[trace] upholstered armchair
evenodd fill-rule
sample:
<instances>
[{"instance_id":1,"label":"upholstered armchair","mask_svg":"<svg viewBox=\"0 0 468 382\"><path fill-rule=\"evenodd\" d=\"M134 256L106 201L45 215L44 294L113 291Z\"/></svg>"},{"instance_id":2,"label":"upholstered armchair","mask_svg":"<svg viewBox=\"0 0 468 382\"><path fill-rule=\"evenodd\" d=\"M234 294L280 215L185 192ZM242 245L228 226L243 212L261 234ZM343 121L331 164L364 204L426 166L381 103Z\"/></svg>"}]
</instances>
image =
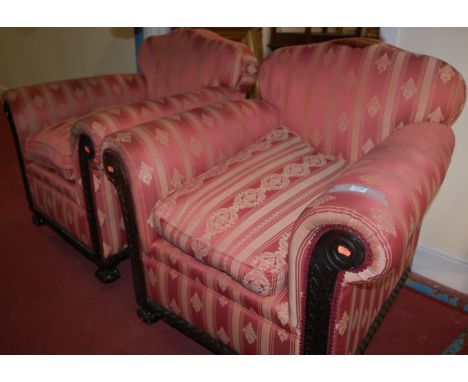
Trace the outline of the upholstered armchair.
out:
<instances>
[{"instance_id":1,"label":"upholstered armchair","mask_svg":"<svg viewBox=\"0 0 468 382\"><path fill-rule=\"evenodd\" d=\"M115 190L103 174L101 146L104 137L111 132L118 132L133 125L193 108L223 101L243 98L255 81L257 72L257 60L246 46L223 38L210 31L203 30L179 29L167 35L147 38L142 44L139 55L140 74L120 74L62 81L11 89L3 93L4 109L14 136L27 199L36 225L48 224L99 267L96 275L102 282L109 282L119 277L118 262L128 255L122 218ZM123 131L117 137L124 142L129 137Z\"/></svg>"},{"instance_id":2,"label":"upholstered armchair","mask_svg":"<svg viewBox=\"0 0 468 382\"><path fill-rule=\"evenodd\" d=\"M118 190L128 237L139 316L148 324L162 318L215 352L254 354L350 354L362 352L404 280L412 260L423 216L444 178L454 147L454 135L450 127L463 109L465 98L465 81L454 68L439 59L418 55L375 41L351 39L346 42L332 42L278 49L265 60L260 69L260 89L264 100L237 100L203 107L130 128L123 142L115 133L104 138L104 169Z\"/></svg>"}]
</instances>

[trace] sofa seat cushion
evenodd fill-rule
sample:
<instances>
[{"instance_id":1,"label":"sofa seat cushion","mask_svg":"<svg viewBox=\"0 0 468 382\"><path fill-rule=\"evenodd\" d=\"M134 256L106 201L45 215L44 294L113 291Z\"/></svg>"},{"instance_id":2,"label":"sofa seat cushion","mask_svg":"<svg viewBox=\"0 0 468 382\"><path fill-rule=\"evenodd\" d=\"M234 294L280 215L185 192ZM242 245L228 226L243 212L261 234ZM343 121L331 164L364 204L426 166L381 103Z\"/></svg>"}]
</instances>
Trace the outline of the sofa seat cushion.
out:
<instances>
[{"instance_id":1,"label":"sofa seat cushion","mask_svg":"<svg viewBox=\"0 0 468 382\"><path fill-rule=\"evenodd\" d=\"M71 149L71 131L76 118L70 118L42 129L38 131L26 139L25 154L26 158L32 162L48 168L54 171L67 180L75 180L75 173L73 165Z\"/></svg>"},{"instance_id":2,"label":"sofa seat cushion","mask_svg":"<svg viewBox=\"0 0 468 382\"><path fill-rule=\"evenodd\" d=\"M262 296L273 295L287 286L287 259L289 239L294 223L304 208L330 184L348 165L344 160L318 153L293 132L283 127L272 131L265 137L225 162L173 191L165 198L157 202L152 212L149 223L164 238L187 254L229 275L248 289Z\"/></svg>"}]
</instances>

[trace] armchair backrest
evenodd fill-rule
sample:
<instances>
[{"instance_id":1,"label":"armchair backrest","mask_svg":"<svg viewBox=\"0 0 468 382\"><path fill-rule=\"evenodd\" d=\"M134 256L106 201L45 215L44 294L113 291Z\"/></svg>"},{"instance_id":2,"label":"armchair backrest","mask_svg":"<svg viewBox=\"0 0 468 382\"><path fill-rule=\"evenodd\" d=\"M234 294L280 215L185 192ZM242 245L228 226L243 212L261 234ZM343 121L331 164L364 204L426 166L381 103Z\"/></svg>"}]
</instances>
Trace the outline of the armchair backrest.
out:
<instances>
[{"instance_id":1,"label":"armchair backrest","mask_svg":"<svg viewBox=\"0 0 468 382\"><path fill-rule=\"evenodd\" d=\"M255 82L258 73L258 62L255 56L247 46L224 38L209 30L181 28L165 35L150 37L144 40L139 53L139 65L146 79L150 98L162 97L213 86L223 86L246 93Z\"/></svg>"},{"instance_id":2,"label":"armchair backrest","mask_svg":"<svg viewBox=\"0 0 468 382\"><path fill-rule=\"evenodd\" d=\"M291 129L296 131L308 142L324 153L339 155L354 162L396 129L406 124L418 122L439 122L450 126L461 112L465 99L465 83L460 73L442 60L423 55L417 55L377 41L357 38L317 44L289 47L276 50L264 61L260 73L260 90L263 98L280 110L283 123Z\"/></svg>"}]
</instances>

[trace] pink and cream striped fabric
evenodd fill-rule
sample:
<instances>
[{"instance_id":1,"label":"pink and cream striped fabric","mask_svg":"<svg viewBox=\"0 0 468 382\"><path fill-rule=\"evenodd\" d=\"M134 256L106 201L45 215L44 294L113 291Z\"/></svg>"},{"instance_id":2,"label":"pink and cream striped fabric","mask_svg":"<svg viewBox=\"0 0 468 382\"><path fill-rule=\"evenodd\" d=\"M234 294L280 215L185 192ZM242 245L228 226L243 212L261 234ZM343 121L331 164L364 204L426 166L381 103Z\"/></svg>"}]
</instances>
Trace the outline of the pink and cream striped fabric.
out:
<instances>
[{"instance_id":1,"label":"pink and cream striped fabric","mask_svg":"<svg viewBox=\"0 0 468 382\"><path fill-rule=\"evenodd\" d=\"M157 239L151 250L151 256L143 256L148 296L151 300L156 301L170 311L242 354L298 354L300 349L300 339L289 327L287 312L287 294L285 290L278 295L267 297L262 297L244 288L226 275L191 258L162 239Z\"/></svg>"},{"instance_id":2,"label":"pink and cream striped fabric","mask_svg":"<svg viewBox=\"0 0 468 382\"><path fill-rule=\"evenodd\" d=\"M255 82L258 71L258 62L255 56L247 46L224 38L208 30L183 28L176 30L166 35L149 37L142 43L139 59L139 65L147 81L149 98L159 98L208 87L225 87L237 90L246 94Z\"/></svg>"},{"instance_id":3,"label":"pink and cream striped fabric","mask_svg":"<svg viewBox=\"0 0 468 382\"><path fill-rule=\"evenodd\" d=\"M132 126L177 113L186 110L223 101L240 99L244 96L236 91L224 88L211 88L193 91L170 97L161 98L156 100L147 100L112 107L93 112L79 118L71 118L40 130L26 139L26 157L31 161L52 169L68 180L74 180L76 171L79 171L78 144L78 137L85 132L93 141L95 153L93 161L97 169L102 167L102 159L101 144L104 137L109 133L123 130ZM123 138L126 133L122 133Z\"/></svg>"},{"instance_id":4,"label":"pink and cream striped fabric","mask_svg":"<svg viewBox=\"0 0 468 382\"><path fill-rule=\"evenodd\" d=\"M125 227L117 193L115 187L107 178L102 170L98 170L92 169L91 172L94 195L95 208L98 226L102 254L106 258L116 253L126 246L126 242Z\"/></svg>"},{"instance_id":5,"label":"pink and cream striped fabric","mask_svg":"<svg viewBox=\"0 0 468 382\"><path fill-rule=\"evenodd\" d=\"M95 155L93 161L94 165L98 168L102 166L102 152L101 148L102 142L105 136L111 133L121 131L133 126L161 118L187 110L221 102L241 99L245 96L236 90L220 87L214 87L190 91L172 96L164 97L152 100L146 100L134 103L124 105L120 105L98 112L90 114L79 119L72 129L72 143L68 142L66 146L67 154L71 157L70 151L73 146L77 152L77 140L80 134L86 134L93 140ZM119 136L124 140L127 133L123 132ZM78 161L78 155L76 151L74 160Z\"/></svg>"},{"instance_id":6,"label":"pink and cream striped fabric","mask_svg":"<svg viewBox=\"0 0 468 382\"><path fill-rule=\"evenodd\" d=\"M90 234L85 206L81 197L81 190L76 188L76 185L61 178L56 174L49 170L40 167L34 164L29 164L26 170L33 203L35 208L53 221L58 223L62 228L82 243L91 249L91 243Z\"/></svg>"},{"instance_id":7,"label":"pink and cream striped fabric","mask_svg":"<svg viewBox=\"0 0 468 382\"><path fill-rule=\"evenodd\" d=\"M242 94L233 90L222 88L211 88L194 91L171 97L162 98L155 101L144 101L123 105L93 113L86 117L81 118L74 129L74 136L78 137L79 133L88 133L95 145L95 154L92 180L95 193L96 212L100 233L102 252L105 257L117 252L125 246L125 234L119 202L114 186L107 180L102 169L102 162L101 143L105 135L113 131L117 132L127 128L138 122L142 123L168 115L174 114L180 110L189 109L218 102L224 100L234 100L242 98ZM26 154L27 158L49 169L53 169L60 177L55 182L62 183L60 178L75 181L80 181L74 177L79 171L78 147L77 142L70 144L70 136L73 124L78 120L74 118L39 131L26 141ZM118 139L126 140L126 132L118 133ZM82 189L78 188L74 192L82 195ZM47 179L56 178L49 174ZM72 145L75 149L72 154ZM70 188L75 189L75 185Z\"/></svg>"},{"instance_id":8,"label":"pink and cream striped fabric","mask_svg":"<svg viewBox=\"0 0 468 382\"><path fill-rule=\"evenodd\" d=\"M276 50L264 61L260 75L260 87L262 96L280 110L283 122L289 128L300 133L304 140L325 154L331 154L355 161L399 127L413 122L431 122L451 125L461 111L465 100L465 84L461 75L451 66L439 59L407 52L382 43L359 48L331 43L291 47Z\"/></svg>"},{"instance_id":9,"label":"pink and cream striped fabric","mask_svg":"<svg viewBox=\"0 0 468 382\"><path fill-rule=\"evenodd\" d=\"M8 102L14 119L22 151L25 152L25 140L35 133L51 125L62 123L68 119L75 118L100 108L123 103L133 102L145 99L147 96L145 78L139 74L121 74L53 82L13 89L2 92L2 99Z\"/></svg>"},{"instance_id":10,"label":"pink and cream striped fabric","mask_svg":"<svg viewBox=\"0 0 468 382\"><path fill-rule=\"evenodd\" d=\"M296 336L299 332L291 326L289 320L287 287L276 294L271 296L262 296L245 288L231 277L225 273L212 267L208 267L203 263L189 256L162 238L158 238L149 250L145 255L145 259L151 259L159 262L212 290L219 295L236 303L257 314L262 316L267 320ZM155 283L155 277L154 273L150 271L147 275L148 283L153 287Z\"/></svg>"},{"instance_id":11,"label":"pink and cream striped fabric","mask_svg":"<svg viewBox=\"0 0 468 382\"><path fill-rule=\"evenodd\" d=\"M296 222L289 249L289 271L290 317L293 325L300 325L306 284L304 270L308 263L312 243L317 240L320 233L338 226L357 233L366 245L366 262L364 267L354 272L346 272L343 279L345 283L361 283L376 280L400 267L411 238L416 234L425 212L444 179L454 147L454 135L450 128L440 124L420 123L407 126L395 132L353 165L339 178L333 183L329 189L307 207Z\"/></svg>"},{"instance_id":12,"label":"pink and cream striped fabric","mask_svg":"<svg viewBox=\"0 0 468 382\"><path fill-rule=\"evenodd\" d=\"M31 162L27 167L27 175L30 186L35 208L43 213L61 226L72 235L91 249L91 243L83 191L81 187L81 179L74 181L67 181L53 171ZM94 170L92 174L94 189L94 194L101 249L103 256L107 257L120 251L126 244L123 219L115 188L101 170Z\"/></svg>"},{"instance_id":13,"label":"pink and cream striped fabric","mask_svg":"<svg viewBox=\"0 0 468 382\"><path fill-rule=\"evenodd\" d=\"M316 152L296 134L283 127L269 132L266 136L231 158L194 179L157 202L152 214L151 223L160 235L184 252L209 265L228 274L245 287L263 296L276 294L286 286L288 269L287 259L290 235L294 224L309 200L320 194L347 166L347 162Z\"/></svg>"},{"instance_id":14,"label":"pink and cream striped fabric","mask_svg":"<svg viewBox=\"0 0 468 382\"><path fill-rule=\"evenodd\" d=\"M158 236L156 232L148 223L153 208L157 201L178 187L236 154L263 136L269 131L279 126L279 120L276 112L268 103L252 100L239 100L196 109L127 129L128 135L124 140L118 133L109 134L104 140L103 150L109 149L121 157L131 179L130 183L138 220L142 247L147 250Z\"/></svg>"},{"instance_id":15,"label":"pink and cream striped fabric","mask_svg":"<svg viewBox=\"0 0 468 382\"><path fill-rule=\"evenodd\" d=\"M444 179L454 147L454 136L449 127L461 112L465 98L465 85L461 75L445 62L430 57L415 55L384 44L376 44L361 48L325 43L281 49L272 53L263 66L260 77L261 92L267 101L236 101L193 110L127 130L130 138L122 141L115 133L104 140L103 148L120 154L129 176L136 212L147 286L150 298L239 352L247 354L296 354L302 351L308 266L315 243L329 229L342 229L355 233L364 242L366 260L359 269L340 273L333 298L328 350L330 354L353 354L381 307L412 259L424 214Z\"/></svg>"},{"instance_id":16,"label":"pink and cream striped fabric","mask_svg":"<svg viewBox=\"0 0 468 382\"><path fill-rule=\"evenodd\" d=\"M79 170L79 165L75 168L72 158L71 153L70 137L72 128L78 118L70 118L40 130L26 138L25 151L25 156L28 161L38 164L57 173L66 180L75 180L75 170Z\"/></svg>"},{"instance_id":17,"label":"pink and cream striped fabric","mask_svg":"<svg viewBox=\"0 0 468 382\"><path fill-rule=\"evenodd\" d=\"M62 226L80 241L89 246L89 233L83 237L81 223L72 227L68 224L72 213L82 221L84 205L78 154L78 138L81 133L89 134L94 144L95 154L93 162L92 177L102 251L105 257L122 249L125 244L125 237L121 213L115 190L103 174L101 143L106 134L123 130L135 124L139 124L190 109L219 102L241 99L255 81L258 68L257 60L246 46L225 39L213 33L202 30L178 30L166 36L151 38L144 42L140 53L140 62L144 73L103 76L54 82L8 90L2 94L2 100L7 101L10 106L26 165L34 162L33 172L28 175L38 191L33 196L39 203L37 207L58 224ZM80 207L69 205L68 194L80 194ZM122 132L117 138L124 141L128 137ZM45 189L50 189L54 196L46 197ZM58 196L63 191L63 199ZM152 54L159 55L156 60Z\"/></svg>"}]
</instances>

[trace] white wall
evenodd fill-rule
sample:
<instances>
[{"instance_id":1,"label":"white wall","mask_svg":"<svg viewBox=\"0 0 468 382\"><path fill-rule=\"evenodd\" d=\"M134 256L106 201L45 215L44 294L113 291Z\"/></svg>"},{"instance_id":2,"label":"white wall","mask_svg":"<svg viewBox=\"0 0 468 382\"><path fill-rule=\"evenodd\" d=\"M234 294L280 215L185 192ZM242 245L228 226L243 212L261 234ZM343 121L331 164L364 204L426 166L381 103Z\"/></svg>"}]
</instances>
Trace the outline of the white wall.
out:
<instances>
[{"instance_id":1,"label":"white wall","mask_svg":"<svg viewBox=\"0 0 468 382\"><path fill-rule=\"evenodd\" d=\"M430 278L468 294L468 103L463 112L453 127L456 137L456 146L448 172L439 193L426 214L414 263L413 270ZM382 28L382 35L385 40L404 49L418 53L426 54L443 59L460 71L468 83L468 28Z\"/></svg>"}]
</instances>

